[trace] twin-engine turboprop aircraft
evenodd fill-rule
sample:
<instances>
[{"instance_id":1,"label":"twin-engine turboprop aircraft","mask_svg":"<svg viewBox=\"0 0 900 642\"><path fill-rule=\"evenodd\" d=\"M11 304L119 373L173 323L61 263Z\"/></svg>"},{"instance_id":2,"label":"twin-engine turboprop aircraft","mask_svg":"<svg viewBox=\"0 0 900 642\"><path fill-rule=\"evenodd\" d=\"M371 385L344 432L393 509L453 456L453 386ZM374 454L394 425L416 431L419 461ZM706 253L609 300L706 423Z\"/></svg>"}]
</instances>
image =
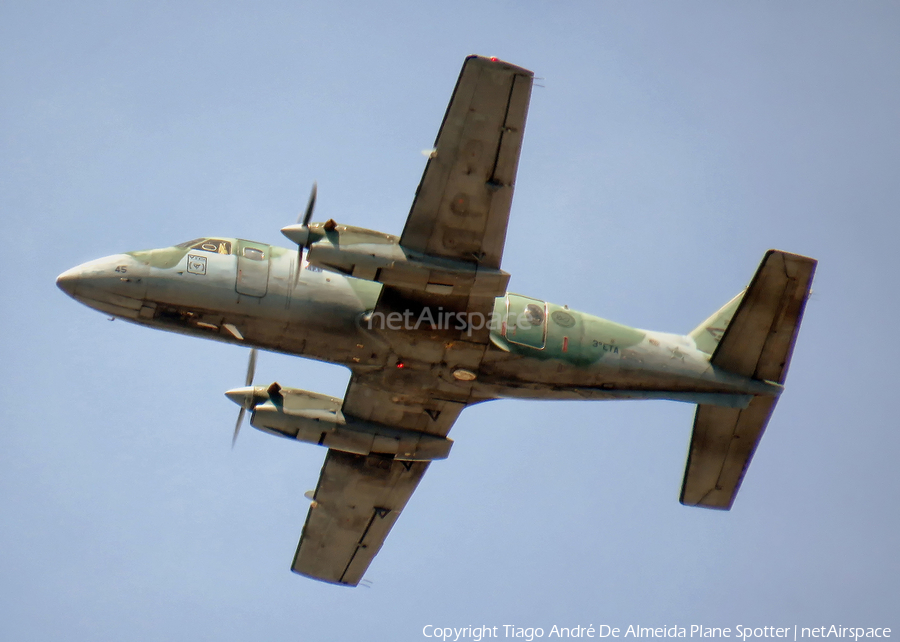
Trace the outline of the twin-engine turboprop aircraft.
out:
<instances>
[{"instance_id":1,"label":"twin-engine turboprop aircraft","mask_svg":"<svg viewBox=\"0 0 900 642\"><path fill-rule=\"evenodd\" d=\"M549 399L668 399L698 404L681 494L683 504L728 510L781 392L817 261L775 250L767 252L749 287L686 336L639 330L506 290L509 277L500 266L533 77L532 72L492 58L470 56L465 62L400 237L333 222L312 223L315 187L302 221L281 231L298 246L293 250L235 238L205 237L166 248L113 255L71 269L58 277L58 287L88 306L134 323L253 347L246 385L225 394L241 407L235 438L247 409L256 429L328 448L292 566L293 571L322 581L357 586L432 460L447 458L452 446L448 432L465 406L498 398ZM344 399L273 385L252 387L256 347L344 365L352 371Z\"/></svg>"}]
</instances>

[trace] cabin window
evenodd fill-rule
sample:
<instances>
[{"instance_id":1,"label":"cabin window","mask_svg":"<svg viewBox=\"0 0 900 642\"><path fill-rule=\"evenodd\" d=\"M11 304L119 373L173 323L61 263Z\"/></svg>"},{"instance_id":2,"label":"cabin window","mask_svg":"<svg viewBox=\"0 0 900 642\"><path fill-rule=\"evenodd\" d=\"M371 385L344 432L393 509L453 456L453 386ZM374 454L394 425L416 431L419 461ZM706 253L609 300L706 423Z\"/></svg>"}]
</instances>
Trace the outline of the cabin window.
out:
<instances>
[{"instance_id":1,"label":"cabin window","mask_svg":"<svg viewBox=\"0 0 900 642\"><path fill-rule=\"evenodd\" d=\"M540 326L544 320L544 311L541 305L530 304L525 307L525 318L528 324L535 327Z\"/></svg>"},{"instance_id":2,"label":"cabin window","mask_svg":"<svg viewBox=\"0 0 900 642\"><path fill-rule=\"evenodd\" d=\"M251 247L244 247L242 252L244 257L254 260L260 261L264 260L265 256L264 252L259 249Z\"/></svg>"}]
</instances>

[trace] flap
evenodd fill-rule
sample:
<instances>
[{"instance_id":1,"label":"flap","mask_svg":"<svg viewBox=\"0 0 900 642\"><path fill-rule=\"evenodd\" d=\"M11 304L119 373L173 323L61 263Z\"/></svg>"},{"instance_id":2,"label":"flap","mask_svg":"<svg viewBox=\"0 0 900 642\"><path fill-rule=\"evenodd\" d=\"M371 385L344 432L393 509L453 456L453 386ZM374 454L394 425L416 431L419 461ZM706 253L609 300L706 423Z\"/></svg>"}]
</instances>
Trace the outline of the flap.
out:
<instances>
[{"instance_id":1,"label":"flap","mask_svg":"<svg viewBox=\"0 0 900 642\"><path fill-rule=\"evenodd\" d=\"M433 387L433 376L408 371L404 373L406 388L403 394L383 389L377 383L393 372L385 373L353 374L346 393L342 409L344 417L350 417L398 428L417 431L445 437L466 405L462 402L439 399L438 392Z\"/></svg>"}]
</instances>

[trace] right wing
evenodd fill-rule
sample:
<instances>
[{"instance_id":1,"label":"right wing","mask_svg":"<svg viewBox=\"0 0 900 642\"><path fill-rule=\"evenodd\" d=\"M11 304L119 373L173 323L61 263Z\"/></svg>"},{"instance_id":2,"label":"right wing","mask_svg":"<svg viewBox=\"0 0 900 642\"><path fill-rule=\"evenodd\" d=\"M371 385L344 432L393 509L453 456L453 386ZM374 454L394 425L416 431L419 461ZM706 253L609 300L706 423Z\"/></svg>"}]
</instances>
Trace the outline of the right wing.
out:
<instances>
[{"instance_id":1,"label":"right wing","mask_svg":"<svg viewBox=\"0 0 900 642\"><path fill-rule=\"evenodd\" d=\"M353 586L358 584L420 480L430 462L406 462L378 455L362 456L329 449L291 568L296 573L327 582Z\"/></svg>"},{"instance_id":2,"label":"right wing","mask_svg":"<svg viewBox=\"0 0 900 642\"><path fill-rule=\"evenodd\" d=\"M382 384L384 377L383 373L353 374L344 398L342 409L344 415L393 427L445 437L466 405L461 401L441 398L442 394L431 377L411 372L402 384L406 389L403 394L388 390Z\"/></svg>"},{"instance_id":3,"label":"right wing","mask_svg":"<svg viewBox=\"0 0 900 642\"><path fill-rule=\"evenodd\" d=\"M294 572L326 582L356 586L362 578L428 467L428 461L404 461L387 454L357 455L329 449L306 520L292 566ZM466 403L435 398L434 386L423 380L419 386L410 385L408 395L387 391L380 388L381 373L353 374L342 407L343 415L403 430L446 436ZM384 443L378 452L397 452L397 444Z\"/></svg>"}]
</instances>

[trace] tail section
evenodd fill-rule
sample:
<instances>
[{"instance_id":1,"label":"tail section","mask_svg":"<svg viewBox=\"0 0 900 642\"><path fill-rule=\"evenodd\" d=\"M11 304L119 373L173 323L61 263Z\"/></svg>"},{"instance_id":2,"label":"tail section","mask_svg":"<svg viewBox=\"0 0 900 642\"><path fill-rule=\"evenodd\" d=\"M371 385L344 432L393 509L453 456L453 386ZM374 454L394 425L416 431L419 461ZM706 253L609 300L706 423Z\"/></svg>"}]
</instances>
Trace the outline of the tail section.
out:
<instances>
[{"instance_id":1,"label":"tail section","mask_svg":"<svg viewBox=\"0 0 900 642\"><path fill-rule=\"evenodd\" d=\"M710 361L714 366L749 378L784 383L817 262L810 258L771 249L765 256L748 288L691 333L699 348L711 354ZM745 473L776 404L778 398L757 396L746 409L724 408L703 404L698 404L681 495L682 504L729 510Z\"/></svg>"}]
</instances>

